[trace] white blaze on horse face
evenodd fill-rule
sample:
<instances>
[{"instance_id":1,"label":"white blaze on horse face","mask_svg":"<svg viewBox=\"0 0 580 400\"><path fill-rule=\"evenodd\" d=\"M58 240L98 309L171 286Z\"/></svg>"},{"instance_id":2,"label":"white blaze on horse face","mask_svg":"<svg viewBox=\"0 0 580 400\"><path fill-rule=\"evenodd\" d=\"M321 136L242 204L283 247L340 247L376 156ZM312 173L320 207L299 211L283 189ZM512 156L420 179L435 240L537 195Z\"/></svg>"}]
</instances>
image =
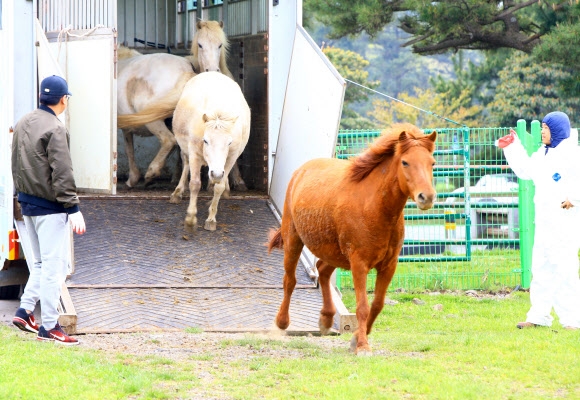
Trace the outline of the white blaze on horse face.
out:
<instances>
[{"instance_id":1,"label":"white blaze on horse face","mask_svg":"<svg viewBox=\"0 0 580 400\"><path fill-rule=\"evenodd\" d=\"M231 135L221 132L217 132L206 132L204 136L203 152L204 158L208 166L208 178L211 183L216 183L221 181L226 175L225 167L232 141Z\"/></svg>"},{"instance_id":2,"label":"white blaze on horse face","mask_svg":"<svg viewBox=\"0 0 580 400\"><path fill-rule=\"evenodd\" d=\"M198 39L198 61L200 68L199 73L213 71L220 72L220 58L223 44L217 41L216 38L206 34L202 34Z\"/></svg>"}]
</instances>

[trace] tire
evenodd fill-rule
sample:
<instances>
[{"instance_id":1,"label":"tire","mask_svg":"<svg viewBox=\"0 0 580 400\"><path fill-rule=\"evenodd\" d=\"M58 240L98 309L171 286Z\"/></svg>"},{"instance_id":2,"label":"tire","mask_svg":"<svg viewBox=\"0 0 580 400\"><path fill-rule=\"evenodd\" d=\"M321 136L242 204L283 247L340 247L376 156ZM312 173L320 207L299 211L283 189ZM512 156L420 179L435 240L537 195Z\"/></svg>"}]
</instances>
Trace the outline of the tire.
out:
<instances>
[{"instance_id":1,"label":"tire","mask_svg":"<svg viewBox=\"0 0 580 400\"><path fill-rule=\"evenodd\" d=\"M8 286L0 287L0 300L10 300L19 299L20 289L20 285L10 285L12 286Z\"/></svg>"}]
</instances>

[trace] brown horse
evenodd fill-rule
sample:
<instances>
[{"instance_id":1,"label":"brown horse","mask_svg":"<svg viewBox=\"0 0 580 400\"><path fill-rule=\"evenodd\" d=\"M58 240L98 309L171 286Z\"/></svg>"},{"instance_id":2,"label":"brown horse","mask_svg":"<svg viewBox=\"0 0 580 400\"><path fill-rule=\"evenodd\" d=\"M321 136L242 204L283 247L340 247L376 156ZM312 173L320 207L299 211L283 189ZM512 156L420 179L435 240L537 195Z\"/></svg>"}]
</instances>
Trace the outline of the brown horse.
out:
<instances>
[{"instance_id":1,"label":"brown horse","mask_svg":"<svg viewBox=\"0 0 580 400\"><path fill-rule=\"evenodd\" d=\"M283 330L290 325L289 309L290 299L296 283L295 270L304 245L318 258L317 266L323 299L319 322L321 334L327 334L330 330L336 310L332 300L330 278L336 267L351 270L355 289L358 327L351 340L351 350L360 355L372 354L367 337L376 318L384 306L385 294L395 272L404 237L404 223L403 210L408 198L412 198L421 210L431 209L437 194L432 186L436 132L426 135L416 126L406 123L394 125L371 145L364 153L350 160L326 159L315 159L307 162L294 172L287 189L282 219L281 228L270 233L268 251L277 248L284 248L284 296L276 318L276 325ZM370 310L366 290L367 275L371 269L376 269L377 273L374 299Z\"/></svg>"}]
</instances>

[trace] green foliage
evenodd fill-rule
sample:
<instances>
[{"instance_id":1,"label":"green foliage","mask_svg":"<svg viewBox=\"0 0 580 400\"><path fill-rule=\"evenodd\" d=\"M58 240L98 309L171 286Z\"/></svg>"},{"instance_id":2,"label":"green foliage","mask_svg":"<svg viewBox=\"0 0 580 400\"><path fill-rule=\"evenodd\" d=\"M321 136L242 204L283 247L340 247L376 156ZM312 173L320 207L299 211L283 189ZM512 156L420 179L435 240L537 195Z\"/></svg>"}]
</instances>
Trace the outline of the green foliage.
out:
<instances>
[{"instance_id":1,"label":"green foliage","mask_svg":"<svg viewBox=\"0 0 580 400\"><path fill-rule=\"evenodd\" d=\"M367 67L371 77L382 82L377 90L397 98L404 92L411 98L420 96L415 87L425 92L429 89L428 78L436 94L457 98L461 93L470 103L462 103L463 107L479 106L484 108L479 116L470 116L481 124L511 125L519 118L538 118L544 110L563 109L571 113L580 89L580 3L555 0L539 2L515 2L472 0L445 0L438 2L425 2L421 0L398 0L386 3L378 0L363 0L358 2L306 0L305 10L310 26L324 30L326 38L345 38L337 41L342 48L352 48L372 63ZM537 62L552 73L533 73L527 76L521 86L544 86L545 90L515 90L523 96L520 100L508 101L500 98L512 94L513 78L506 72L499 76L507 60L512 68L517 53L533 53ZM439 69L438 60L431 55L455 52L462 49L483 50L483 60L461 60L466 57L460 51L455 60L454 71ZM372 110L369 102L353 104L352 109L362 116ZM432 56L426 59L416 58L407 49L412 47L414 53ZM555 95L563 101L558 104L550 101ZM421 107L433 111L434 106ZM321 28L317 21L322 21L325 27ZM459 121L469 125L472 121ZM399 29L393 27L397 21ZM345 115L344 121L352 117ZM362 40L352 40L356 36Z\"/></svg>"},{"instance_id":2,"label":"green foliage","mask_svg":"<svg viewBox=\"0 0 580 400\"><path fill-rule=\"evenodd\" d=\"M568 77L564 78L558 83L560 92L567 97L575 97L580 90L580 24L579 20L580 12L580 6L577 5L571 8L568 22L560 24L554 28L551 34L545 37L541 44L534 48L533 54L539 62L547 65L552 64L556 64L570 69L573 73Z\"/></svg>"},{"instance_id":3,"label":"green foliage","mask_svg":"<svg viewBox=\"0 0 580 400\"><path fill-rule=\"evenodd\" d=\"M456 97L446 93L435 93L431 90L424 90L416 89L417 96L413 96L402 92L399 97L404 103L392 101L378 100L373 101L374 109L369 113L380 127L390 126L393 122L409 122L422 127L432 126L440 128L445 127L457 127L458 125L479 126L479 117L482 111L482 106L472 105L471 96L467 88ZM429 111L429 113L420 110L420 109ZM411 108L408 104L415 106Z\"/></svg>"},{"instance_id":4,"label":"green foliage","mask_svg":"<svg viewBox=\"0 0 580 400\"><path fill-rule=\"evenodd\" d=\"M322 50L330 61L340 73L342 77L372 89L379 85L379 81L371 81L368 79L369 73L364 70L368 67L369 62L356 52L335 47L327 47ZM343 114L341 120L340 129L364 129L372 127L372 122L366 118L363 117L351 108L354 103L368 100L368 93L365 89L353 84L348 84L345 93L343 108Z\"/></svg>"},{"instance_id":5,"label":"green foliage","mask_svg":"<svg viewBox=\"0 0 580 400\"><path fill-rule=\"evenodd\" d=\"M371 64L359 54L353 51L343 49L336 47L327 47L323 49L324 53L335 67L342 77L373 89L379 85L379 81L368 81L369 74L365 69ZM353 102L364 101L368 99L368 93L364 89L354 85L347 86L344 101L346 105Z\"/></svg>"},{"instance_id":6,"label":"green foliage","mask_svg":"<svg viewBox=\"0 0 580 400\"><path fill-rule=\"evenodd\" d=\"M364 31L374 38L387 25L398 17L399 27L413 37L405 44L413 47L413 51L422 54L435 54L462 49L485 50L500 48L511 48L529 52L540 42L540 38L549 32L559 23L566 20L570 9L573 5L556 0L549 0L539 4L535 2L517 2L470 0L445 0L437 2L427 2L420 0L398 0L386 2L378 0L365 0L354 2L339 0L330 2L326 0L306 0L305 5L308 14L331 27L330 36L334 38L358 35Z\"/></svg>"},{"instance_id":7,"label":"green foliage","mask_svg":"<svg viewBox=\"0 0 580 400\"><path fill-rule=\"evenodd\" d=\"M376 35L392 20L394 12L403 10L402 5L405 0L397 0L390 2L385 2L378 0L369 0L352 2L346 1L306 0L304 3L305 12L309 15L314 15L314 17L325 25L333 27L329 37L333 38L338 38L353 35L357 35L363 32L368 33L372 38Z\"/></svg>"},{"instance_id":8,"label":"green foliage","mask_svg":"<svg viewBox=\"0 0 580 400\"><path fill-rule=\"evenodd\" d=\"M501 81L497 87L494 99L489 105L490 112L493 117L493 122L498 126L514 126L518 119L524 119L530 121L534 119L541 120L546 113L557 110L567 113L572 121L577 120L580 115L580 98L577 92L568 97L564 97L560 89L560 83L575 78L570 69L556 64L542 64L536 63L533 57L523 54L515 54L509 61L506 66L499 74Z\"/></svg>"}]
</instances>

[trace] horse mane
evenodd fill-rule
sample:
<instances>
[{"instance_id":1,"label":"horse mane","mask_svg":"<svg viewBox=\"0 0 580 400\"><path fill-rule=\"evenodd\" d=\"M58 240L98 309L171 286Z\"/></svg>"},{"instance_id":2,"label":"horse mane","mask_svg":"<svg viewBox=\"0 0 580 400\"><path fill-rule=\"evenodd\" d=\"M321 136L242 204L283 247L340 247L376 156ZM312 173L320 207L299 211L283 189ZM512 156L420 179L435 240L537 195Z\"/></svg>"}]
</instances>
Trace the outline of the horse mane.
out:
<instances>
[{"instance_id":1,"label":"horse mane","mask_svg":"<svg viewBox=\"0 0 580 400\"><path fill-rule=\"evenodd\" d=\"M206 129L212 129L216 130L229 131L239 117L237 115L229 114L220 111L216 111L208 114L204 114L203 119L205 123Z\"/></svg>"},{"instance_id":2,"label":"horse mane","mask_svg":"<svg viewBox=\"0 0 580 400\"><path fill-rule=\"evenodd\" d=\"M428 136L424 134L422 130L410 123L399 123L391 126L391 128L384 131L379 138L374 141L366 151L351 160L350 171L350 177L353 182L360 182L371 173L371 171L385 160L406 153L412 146L421 146L433 153L435 145L433 141L429 140Z\"/></svg>"},{"instance_id":3,"label":"horse mane","mask_svg":"<svg viewBox=\"0 0 580 400\"><path fill-rule=\"evenodd\" d=\"M220 71L226 75L233 79L233 76L227 66L227 57L229 52L230 44L228 39L223 30L223 22L213 21L202 21L197 21L197 29L192 39L191 53L193 57L193 61L191 61L196 71L199 72L198 51L198 45L197 45L199 37L202 32L206 32L207 35L216 36L220 40L222 44L220 58Z\"/></svg>"},{"instance_id":4,"label":"horse mane","mask_svg":"<svg viewBox=\"0 0 580 400\"><path fill-rule=\"evenodd\" d=\"M117 50L117 56L118 60L132 58L138 56L143 54L141 53L136 50L123 46L119 46Z\"/></svg>"}]
</instances>

